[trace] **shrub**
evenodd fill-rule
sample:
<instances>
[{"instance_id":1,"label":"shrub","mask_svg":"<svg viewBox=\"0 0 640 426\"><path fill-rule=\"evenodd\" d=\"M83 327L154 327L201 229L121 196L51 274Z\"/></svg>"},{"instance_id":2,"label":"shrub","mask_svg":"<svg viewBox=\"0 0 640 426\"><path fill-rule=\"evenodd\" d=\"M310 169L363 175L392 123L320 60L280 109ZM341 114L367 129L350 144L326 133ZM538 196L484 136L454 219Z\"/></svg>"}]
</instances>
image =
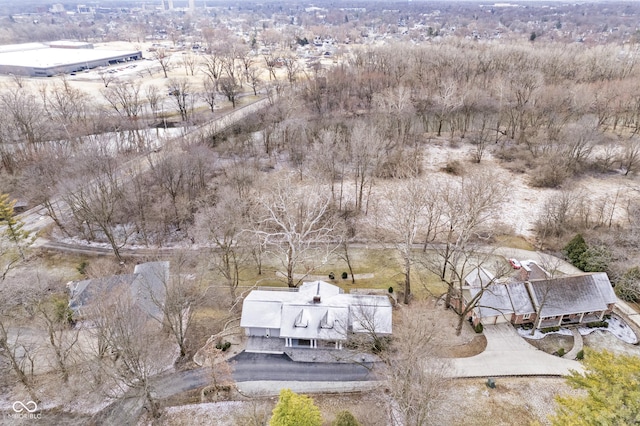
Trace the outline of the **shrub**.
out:
<instances>
[{"instance_id":1,"label":"shrub","mask_svg":"<svg viewBox=\"0 0 640 426\"><path fill-rule=\"evenodd\" d=\"M231 346L231 343L227 341L223 343L221 341L216 344L216 348L223 351L224 352L228 350Z\"/></svg>"},{"instance_id":2,"label":"shrub","mask_svg":"<svg viewBox=\"0 0 640 426\"><path fill-rule=\"evenodd\" d=\"M86 269L89 264L87 261L82 261L78 266L76 269L82 275L86 275Z\"/></svg>"},{"instance_id":3,"label":"shrub","mask_svg":"<svg viewBox=\"0 0 640 426\"><path fill-rule=\"evenodd\" d=\"M595 322L590 322L585 325L589 328L598 328L602 327L603 328L607 328L608 326L608 322L606 321L593 321Z\"/></svg>"},{"instance_id":4,"label":"shrub","mask_svg":"<svg viewBox=\"0 0 640 426\"><path fill-rule=\"evenodd\" d=\"M597 246L589 247L582 255L580 258L580 266L576 265L585 272L603 272L607 270L612 259L612 255L610 249L602 244Z\"/></svg>"},{"instance_id":5,"label":"shrub","mask_svg":"<svg viewBox=\"0 0 640 426\"><path fill-rule=\"evenodd\" d=\"M559 357L563 357L565 354L565 349L561 347L561 348L558 349L557 354Z\"/></svg>"},{"instance_id":6,"label":"shrub","mask_svg":"<svg viewBox=\"0 0 640 426\"><path fill-rule=\"evenodd\" d=\"M579 360L583 360L584 358L584 351L582 348L576 355L576 359Z\"/></svg>"},{"instance_id":7,"label":"shrub","mask_svg":"<svg viewBox=\"0 0 640 426\"><path fill-rule=\"evenodd\" d=\"M342 280L343 279L347 279L348 278L348 274L347 272L343 272L341 275Z\"/></svg>"},{"instance_id":8,"label":"shrub","mask_svg":"<svg viewBox=\"0 0 640 426\"><path fill-rule=\"evenodd\" d=\"M555 326L553 327L548 327L540 329L541 332L544 333L556 332L560 330L560 328L559 326Z\"/></svg>"},{"instance_id":9,"label":"shrub","mask_svg":"<svg viewBox=\"0 0 640 426\"><path fill-rule=\"evenodd\" d=\"M474 328L475 332L478 333L482 333L483 331L483 327L482 323L478 323Z\"/></svg>"},{"instance_id":10,"label":"shrub","mask_svg":"<svg viewBox=\"0 0 640 426\"><path fill-rule=\"evenodd\" d=\"M360 426L360 424L353 414L347 410L343 410L337 414L336 418L332 424L332 426Z\"/></svg>"},{"instance_id":11,"label":"shrub","mask_svg":"<svg viewBox=\"0 0 640 426\"><path fill-rule=\"evenodd\" d=\"M559 186L569 177L569 173L566 167L561 165L549 163L544 163L544 164L534 169L531 177L530 182L533 187L544 188L555 188Z\"/></svg>"},{"instance_id":12,"label":"shrub","mask_svg":"<svg viewBox=\"0 0 640 426\"><path fill-rule=\"evenodd\" d=\"M449 160L444 168L444 171L448 173L453 175L458 176L462 175L464 172L464 168L462 163L458 160Z\"/></svg>"},{"instance_id":13,"label":"shrub","mask_svg":"<svg viewBox=\"0 0 640 426\"><path fill-rule=\"evenodd\" d=\"M394 290L392 286L391 285L388 289L388 291L391 295L394 291Z\"/></svg>"},{"instance_id":14,"label":"shrub","mask_svg":"<svg viewBox=\"0 0 640 426\"><path fill-rule=\"evenodd\" d=\"M330 272L328 276L330 278L328 279L334 280L335 278L335 274L332 272Z\"/></svg>"},{"instance_id":15,"label":"shrub","mask_svg":"<svg viewBox=\"0 0 640 426\"><path fill-rule=\"evenodd\" d=\"M615 286L616 294L622 299L626 301L635 302L640 300L640 269L636 266L626 271L621 278L616 281Z\"/></svg>"}]
</instances>

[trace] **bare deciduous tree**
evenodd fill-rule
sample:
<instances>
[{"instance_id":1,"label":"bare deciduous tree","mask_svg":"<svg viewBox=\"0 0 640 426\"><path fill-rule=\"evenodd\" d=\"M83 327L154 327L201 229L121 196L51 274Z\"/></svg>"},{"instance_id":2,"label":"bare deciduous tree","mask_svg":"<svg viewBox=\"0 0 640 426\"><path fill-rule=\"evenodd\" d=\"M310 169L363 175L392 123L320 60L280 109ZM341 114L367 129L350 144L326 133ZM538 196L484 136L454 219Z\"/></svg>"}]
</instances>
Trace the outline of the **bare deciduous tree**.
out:
<instances>
[{"instance_id":1,"label":"bare deciduous tree","mask_svg":"<svg viewBox=\"0 0 640 426\"><path fill-rule=\"evenodd\" d=\"M168 78L168 72L170 68L170 64L171 56L167 50L163 48L159 48L154 52L152 56L154 60L158 63L162 70L164 74L164 78Z\"/></svg>"},{"instance_id":2,"label":"bare deciduous tree","mask_svg":"<svg viewBox=\"0 0 640 426\"><path fill-rule=\"evenodd\" d=\"M426 268L437 274L448 287L445 302L445 308L450 308L453 299L460 300L464 274L469 272L469 267L476 255L474 239L482 241L483 234L490 235L491 231L487 226L504 199L506 192L504 185L492 173L482 173L463 177L458 181L444 188L440 193L442 206L442 222L438 243L429 244L431 250L426 253L425 264Z\"/></svg>"},{"instance_id":3,"label":"bare deciduous tree","mask_svg":"<svg viewBox=\"0 0 640 426\"><path fill-rule=\"evenodd\" d=\"M72 313L68 306L68 300L61 297L56 297L52 298L39 300L36 304L36 313L47 334L47 340L49 345L54 352L57 368L62 378L63 382L67 382L69 377L69 368L73 361L74 350L79 338L79 329L73 329Z\"/></svg>"},{"instance_id":4,"label":"bare deciduous tree","mask_svg":"<svg viewBox=\"0 0 640 426\"><path fill-rule=\"evenodd\" d=\"M430 209L433 205L429 202L433 195L428 189L430 184L419 179L414 179L406 183L402 182L389 192L382 205L378 206L376 222L377 233L388 237L393 243L402 260L402 273L404 277L404 303L408 304L411 299L411 279L412 267L415 261L414 250L414 245L417 241L419 233L429 229L427 221L431 215Z\"/></svg>"},{"instance_id":5,"label":"bare deciduous tree","mask_svg":"<svg viewBox=\"0 0 640 426\"><path fill-rule=\"evenodd\" d=\"M104 97L112 108L122 117L132 120L137 119L142 110L143 104L141 94L141 84L138 82L121 82L103 90L102 93Z\"/></svg>"},{"instance_id":6,"label":"bare deciduous tree","mask_svg":"<svg viewBox=\"0 0 640 426\"><path fill-rule=\"evenodd\" d=\"M123 294L112 294L91 310L89 317L99 332L100 337L103 343L100 347L107 348L115 355L114 360L102 359L100 366L103 377L109 379L108 386L116 386L124 390L130 390L135 392L147 402L146 406L153 418L157 418L160 414L152 383L152 377L164 370L171 361L170 356L170 347L160 333L161 327L133 302L127 288Z\"/></svg>"},{"instance_id":7,"label":"bare deciduous tree","mask_svg":"<svg viewBox=\"0 0 640 426\"><path fill-rule=\"evenodd\" d=\"M452 387L452 369L447 360L435 357L432 338L435 325L421 311L430 307L420 307L420 311L415 309L410 313L401 310L401 319L398 326L394 328L394 342L391 350L382 354L389 393L389 415L393 425L420 426L427 424L445 424L446 406Z\"/></svg>"},{"instance_id":8,"label":"bare deciduous tree","mask_svg":"<svg viewBox=\"0 0 640 426\"><path fill-rule=\"evenodd\" d=\"M232 304L235 303L237 297L236 290L241 281L240 272L242 265L246 262L247 252L243 239L245 236L243 230L245 228L246 206L242 198L230 190L223 190L219 192L214 206L203 208L195 226L201 229L202 240L213 245L211 256L211 263L213 267L222 277L226 281L230 294Z\"/></svg>"},{"instance_id":9,"label":"bare deciduous tree","mask_svg":"<svg viewBox=\"0 0 640 426\"><path fill-rule=\"evenodd\" d=\"M172 98L173 99L183 121L187 121L193 108L193 93L190 93L191 88L188 80L184 78L172 78L167 82L167 87Z\"/></svg>"},{"instance_id":10,"label":"bare deciduous tree","mask_svg":"<svg viewBox=\"0 0 640 426\"><path fill-rule=\"evenodd\" d=\"M288 178L277 183L274 189L259 199L259 205L263 210L263 214L260 220L260 229L254 232L265 236L268 249L282 264L286 281L289 287L296 287L301 283L305 276L318 267L320 263L328 261L329 255L339 247L339 241L336 241L334 218L329 208L331 199L316 190L295 189ZM301 278L296 278L296 272L303 267Z\"/></svg>"},{"instance_id":11,"label":"bare deciduous tree","mask_svg":"<svg viewBox=\"0 0 640 426\"><path fill-rule=\"evenodd\" d=\"M98 155L85 158L84 164L86 176L96 176L87 183L83 182L79 186L77 181L68 182L69 187L63 197L71 212L75 227L89 240L95 240L102 236L107 240L117 258L121 260L120 250L127 243L132 231L129 225L124 206L125 198L125 183L119 175L114 159Z\"/></svg>"}]
</instances>

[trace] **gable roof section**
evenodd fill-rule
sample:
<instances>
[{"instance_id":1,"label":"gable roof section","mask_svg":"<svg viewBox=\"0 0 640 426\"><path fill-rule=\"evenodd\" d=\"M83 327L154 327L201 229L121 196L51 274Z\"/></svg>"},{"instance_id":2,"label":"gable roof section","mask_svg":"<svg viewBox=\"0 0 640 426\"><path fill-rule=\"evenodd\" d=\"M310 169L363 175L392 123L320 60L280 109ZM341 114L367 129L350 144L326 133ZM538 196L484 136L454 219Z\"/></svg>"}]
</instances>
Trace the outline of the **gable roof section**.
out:
<instances>
[{"instance_id":1,"label":"gable roof section","mask_svg":"<svg viewBox=\"0 0 640 426\"><path fill-rule=\"evenodd\" d=\"M477 313L480 317L499 316L509 316L514 313L513 307L508 293L507 286L503 284L497 284L493 283L485 288L479 300L475 309ZM482 289L478 287L471 287L470 292L473 299Z\"/></svg>"},{"instance_id":2,"label":"gable roof section","mask_svg":"<svg viewBox=\"0 0 640 426\"><path fill-rule=\"evenodd\" d=\"M591 274L591 276L602 297L605 304L614 304L617 302L617 298L607 274L603 272Z\"/></svg>"},{"instance_id":3,"label":"gable roof section","mask_svg":"<svg viewBox=\"0 0 640 426\"><path fill-rule=\"evenodd\" d=\"M150 262L136 265L133 274L127 274L69 283L70 295L69 306L73 311L82 315L84 310L101 301L128 293L133 303L147 315L157 319L162 320L163 315L161 307L166 299L166 284L169 277L169 262Z\"/></svg>"},{"instance_id":4,"label":"gable roof section","mask_svg":"<svg viewBox=\"0 0 640 426\"><path fill-rule=\"evenodd\" d=\"M251 300L245 299L242 310L240 326L246 328L260 328L279 329L281 324L281 318L282 302L275 300ZM269 292L273 294L277 292Z\"/></svg>"},{"instance_id":5,"label":"gable roof section","mask_svg":"<svg viewBox=\"0 0 640 426\"><path fill-rule=\"evenodd\" d=\"M513 308L513 312L517 315L531 314L535 313L535 309L532 303L526 284L522 282L516 282L514 283L510 283L506 285L509 297Z\"/></svg>"},{"instance_id":6,"label":"gable roof section","mask_svg":"<svg viewBox=\"0 0 640 426\"><path fill-rule=\"evenodd\" d=\"M485 287L489 285L494 281L495 277L488 271L481 267L475 267L465 278L465 283L472 288L477 287L475 288Z\"/></svg>"},{"instance_id":7,"label":"gable roof section","mask_svg":"<svg viewBox=\"0 0 640 426\"><path fill-rule=\"evenodd\" d=\"M474 312L481 318L514 313L518 315L533 314L540 310L540 317L551 317L563 315L600 311L608 309L608 305L616 303L617 299L606 273L592 273L564 277L534 280L504 284L492 284L484 291ZM472 298L482 289L472 286L468 290Z\"/></svg>"},{"instance_id":8,"label":"gable roof section","mask_svg":"<svg viewBox=\"0 0 640 426\"><path fill-rule=\"evenodd\" d=\"M349 318L349 312L348 307L337 306L303 305L285 305L282 306L282 312L280 332L280 338L314 339L335 340L346 340L347 325ZM326 328L322 327L323 320L329 311L334 320L332 328Z\"/></svg>"},{"instance_id":9,"label":"gable roof section","mask_svg":"<svg viewBox=\"0 0 640 426\"><path fill-rule=\"evenodd\" d=\"M575 313L601 311L607 309L607 301L611 296L606 290L605 281L610 281L600 274L595 280L594 274L579 275L545 280L531 280L531 288L535 297L535 302L539 308L541 317L550 317ZM607 296L603 297L600 287Z\"/></svg>"},{"instance_id":10,"label":"gable roof section","mask_svg":"<svg viewBox=\"0 0 640 426\"><path fill-rule=\"evenodd\" d=\"M104 295L109 294L113 295L117 290L126 287L130 287L136 279L135 274L127 274L73 282L69 283L70 295L70 299L69 306L74 312L78 313L87 308L98 300Z\"/></svg>"},{"instance_id":11,"label":"gable roof section","mask_svg":"<svg viewBox=\"0 0 640 426\"><path fill-rule=\"evenodd\" d=\"M148 315L158 320L162 320L163 316L162 308L166 298L166 288L169 278L169 262L162 261L160 262L149 262L141 264L135 266L134 271L136 278L131 287L131 297L139 308Z\"/></svg>"}]
</instances>

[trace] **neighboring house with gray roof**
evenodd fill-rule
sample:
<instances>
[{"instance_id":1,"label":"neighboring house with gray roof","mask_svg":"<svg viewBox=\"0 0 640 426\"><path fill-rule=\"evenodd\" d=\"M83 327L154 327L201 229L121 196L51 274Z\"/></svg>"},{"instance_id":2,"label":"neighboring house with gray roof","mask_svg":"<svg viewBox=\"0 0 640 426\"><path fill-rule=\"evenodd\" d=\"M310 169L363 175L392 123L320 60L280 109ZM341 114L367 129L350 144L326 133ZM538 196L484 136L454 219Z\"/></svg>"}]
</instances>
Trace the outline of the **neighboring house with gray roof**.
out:
<instances>
[{"instance_id":1,"label":"neighboring house with gray roof","mask_svg":"<svg viewBox=\"0 0 640 426\"><path fill-rule=\"evenodd\" d=\"M479 301L469 315L474 326L480 323L485 325L509 322L513 324L522 324L531 323L537 328L575 324L599 321L612 312L617 300L611 284L606 273L588 273L551 279L540 267L537 276L545 276L545 278L503 283L495 282L490 273L481 268L477 268L465 278L466 287L463 293L464 303L469 303L482 291Z\"/></svg>"},{"instance_id":2,"label":"neighboring house with gray roof","mask_svg":"<svg viewBox=\"0 0 640 426\"><path fill-rule=\"evenodd\" d=\"M351 333L363 334L390 335L392 331L392 306L387 296L381 296L346 294L337 286L321 281L303 283L298 289L262 289L254 290L244 299L241 321L241 325L251 339L261 341L255 347L266 347L265 339L269 339L269 346L281 352L286 348L326 348L341 349ZM246 351L259 351L248 347Z\"/></svg>"},{"instance_id":3,"label":"neighboring house with gray roof","mask_svg":"<svg viewBox=\"0 0 640 426\"><path fill-rule=\"evenodd\" d=\"M162 322L163 318L163 312L162 307L166 297L166 287L169 277L169 262L161 261L157 262L149 262L136 265L132 274L119 275L108 277L71 282L68 285L70 296L69 306L74 313L75 318L82 319L88 316L92 308L97 306L101 302L123 295L129 297L131 302L144 313L150 317Z\"/></svg>"}]
</instances>

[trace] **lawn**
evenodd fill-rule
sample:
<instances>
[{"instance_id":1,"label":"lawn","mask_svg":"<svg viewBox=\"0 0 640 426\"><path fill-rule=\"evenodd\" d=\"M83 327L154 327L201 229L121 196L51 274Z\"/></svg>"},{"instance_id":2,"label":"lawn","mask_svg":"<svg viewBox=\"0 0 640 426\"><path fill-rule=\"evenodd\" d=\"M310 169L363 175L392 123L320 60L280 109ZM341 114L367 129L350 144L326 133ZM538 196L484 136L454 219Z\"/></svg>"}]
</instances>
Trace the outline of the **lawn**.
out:
<instances>
[{"instance_id":1,"label":"lawn","mask_svg":"<svg viewBox=\"0 0 640 426\"><path fill-rule=\"evenodd\" d=\"M303 282L321 280L337 285L347 292L351 289L371 288L376 289L386 289L393 287L394 291L402 290L404 283L404 276L402 272L402 263L396 251L392 249L364 248L351 248L348 253L356 279L354 284L350 276L346 279L341 278L343 272L349 272L349 268L343 257L335 254L322 264L314 269L310 268L309 275L302 279ZM245 264L240 273L240 291L251 288L255 285L262 286L286 287L286 279L280 271L285 269L278 259L273 258L264 260L262 274L258 276L256 267L250 263ZM428 271L417 263L413 266L412 279L412 291L417 298L431 294L441 294L445 289L436 275ZM220 281L222 286L224 283L214 272L206 279L211 282ZM301 274L305 271L301 268L295 272ZM335 276L333 280L329 278L330 272ZM416 258L422 253L416 250Z\"/></svg>"}]
</instances>

